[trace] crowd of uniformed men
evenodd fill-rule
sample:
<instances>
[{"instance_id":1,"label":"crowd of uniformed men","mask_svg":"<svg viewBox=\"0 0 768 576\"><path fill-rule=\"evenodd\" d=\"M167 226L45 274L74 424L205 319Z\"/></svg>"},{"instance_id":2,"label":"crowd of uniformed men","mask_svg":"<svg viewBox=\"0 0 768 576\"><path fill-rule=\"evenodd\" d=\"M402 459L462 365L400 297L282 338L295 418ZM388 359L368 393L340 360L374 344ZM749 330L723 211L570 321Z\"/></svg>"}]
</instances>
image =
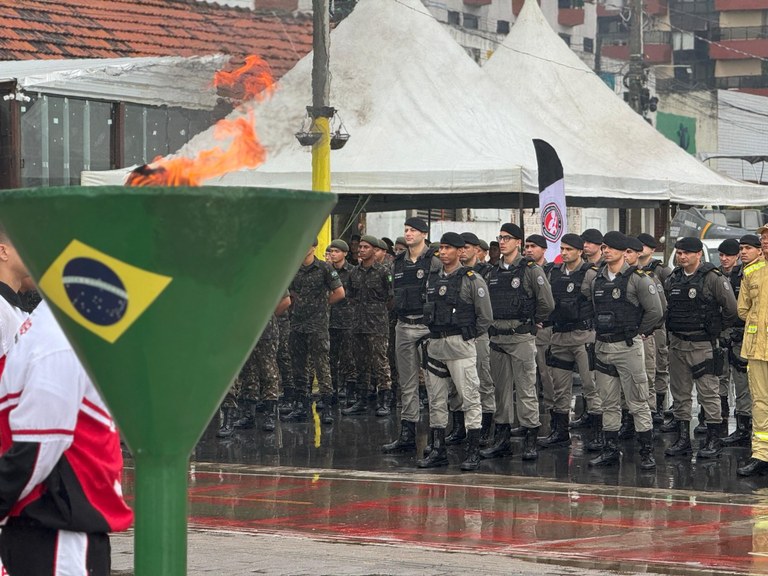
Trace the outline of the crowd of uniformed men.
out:
<instances>
[{"instance_id":1,"label":"crowd of uniformed men","mask_svg":"<svg viewBox=\"0 0 768 576\"><path fill-rule=\"evenodd\" d=\"M743 476L768 473L768 295L765 260L768 249L768 228L720 243L720 267L704 260L701 239L683 236L675 244L675 270L653 257L659 242L645 232L635 237L592 229L562 236L559 263L546 262L547 239L537 233L525 237L519 225L507 222L490 245L472 233L445 232L438 243L428 244L429 226L415 216L405 221L404 235L393 242L368 235L330 242L325 261L315 258L315 245L310 248L269 324L221 408L220 437L230 437L236 428L253 428L258 412L263 412L262 430L273 431L278 417L285 422L305 422L311 414L314 381L320 394L315 406L323 425L333 425L334 419L370 413L383 418L399 412L399 436L381 447L385 453L414 453L421 410L429 411L429 441L417 464L421 469L448 465L447 446L464 444L462 470L476 470L484 459L512 456L516 438L521 439L521 459L536 460L539 449L569 449L572 428L583 428L584 450L594 453L590 466L616 465L627 440L636 439L639 469L654 470L654 434L676 434L664 453L666 457L690 457L693 388L699 405L697 459L717 458L724 446L752 446L752 457L736 471ZM573 403L574 372L581 381L582 403ZM736 430L728 431L731 395L735 401ZM542 416L548 418L548 435L539 435ZM572 420L572 403L581 408Z\"/></svg>"}]
</instances>

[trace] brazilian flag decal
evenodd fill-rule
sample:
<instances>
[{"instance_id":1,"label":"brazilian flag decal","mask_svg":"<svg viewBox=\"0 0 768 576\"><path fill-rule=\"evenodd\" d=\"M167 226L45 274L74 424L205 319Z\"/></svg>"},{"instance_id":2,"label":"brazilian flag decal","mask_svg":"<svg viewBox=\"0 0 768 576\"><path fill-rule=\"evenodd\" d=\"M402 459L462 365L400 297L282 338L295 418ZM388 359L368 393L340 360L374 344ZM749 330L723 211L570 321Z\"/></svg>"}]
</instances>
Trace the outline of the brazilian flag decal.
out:
<instances>
[{"instance_id":1,"label":"brazilian flag decal","mask_svg":"<svg viewBox=\"0 0 768 576\"><path fill-rule=\"evenodd\" d=\"M49 299L73 320L88 330L110 343L114 343L147 309L173 279L141 269L116 259L77 240L73 240L42 276L39 286Z\"/></svg>"}]
</instances>

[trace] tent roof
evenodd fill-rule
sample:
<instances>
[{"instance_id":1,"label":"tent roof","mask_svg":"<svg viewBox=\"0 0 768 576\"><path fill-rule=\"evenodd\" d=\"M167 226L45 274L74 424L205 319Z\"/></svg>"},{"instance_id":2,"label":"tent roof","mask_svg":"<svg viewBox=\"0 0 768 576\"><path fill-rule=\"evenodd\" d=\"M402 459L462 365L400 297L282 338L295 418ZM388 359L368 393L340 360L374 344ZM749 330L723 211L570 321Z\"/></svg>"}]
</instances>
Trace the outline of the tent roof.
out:
<instances>
[{"instance_id":1,"label":"tent roof","mask_svg":"<svg viewBox=\"0 0 768 576\"><path fill-rule=\"evenodd\" d=\"M211 55L200 57L166 57L6 61L0 62L0 81L15 81L18 90L75 97L116 100L151 105L166 105L197 109L209 109L215 107L218 97L210 78L224 66L230 57L223 55Z\"/></svg>"},{"instance_id":2,"label":"tent roof","mask_svg":"<svg viewBox=\"0 0 768 576\"><path fill-rule=\"evenodd\" d=\"M570 196L644 197L665 198L685 204L727 204L756 205L768 203L768 190L728 178L713 171L660 134L629 107L590 69L572 52L547 23L536 1L527 0L510 33L483 68L505 95L497 104L500 108L524 109L532 115L540 129L540 137L548 141L558 152L564 167L566 194Z\"/></svg>"}]
</instances>

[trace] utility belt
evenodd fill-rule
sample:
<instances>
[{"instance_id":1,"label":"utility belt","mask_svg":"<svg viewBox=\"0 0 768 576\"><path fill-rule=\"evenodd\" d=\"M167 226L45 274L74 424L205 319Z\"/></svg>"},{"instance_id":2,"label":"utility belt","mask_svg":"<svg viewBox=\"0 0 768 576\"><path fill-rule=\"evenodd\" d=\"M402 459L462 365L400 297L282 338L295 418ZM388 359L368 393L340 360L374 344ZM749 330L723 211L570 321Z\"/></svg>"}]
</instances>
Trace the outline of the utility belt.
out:
<instances>
[{"instance_id":1,"label":"utility belt","mask_svg":"<svg viewBox=\"0 0 768 576\"><path fill-rule=\"evenodd\" d=\"M488 330L489 336L502 336L519 334L523 335L530 334L536 335L536 326L532 323L525 323L515 328L503 329L498 329L491 325Z\"/></svg>"},{"instance_id":2,"label":"utility belt","mask_svg":"<svg viewBox=\"0 0 768 576\"><path fill-rule=\"evenodd\" d=\"M546 352L545 350L546 365L550 367L559 369L563 370L572 371L575 369L576 365L575 361L568 361L557 357L553 355L551 351L551 347L547 347Z\"/></svg>"},{"instance_id":3,"label":"utility belt","mask_svg":"<svg viewBox=\"0 0 768 576\"><path fill-rule=\"evenodd\" d=\"M428 337L419 342L422 344L422 368L431 373L439 378L444 379L450 378L450 372L447 365L445 363L430 357L428 353Z\"/></svg>"},{"instance_id":4,"label":"utility belt","mask_svg":"<svg viewBox=\"0 0 768 576\"><path fill-rule=\"evenodd\" d=\"M671 332L671 334L680 339L686 341L695 342L699 342L712 341L712 337L706 332L693 334L685 334L677 332Z\"/></svg>"},{"instance_id":5,"label":"utility belt","mask_svg":"<svg viewBox=\"0 0 768 576\"><path fill-rule=\"evenodd\" d=\"M629 332L631 333L617 334L597 334L596 339L602 342L608 343L625 342L628 347L632 345L634 337L639 333L636 332Z\"/></svg>"},{"instance_id":6,"label":"utility belt","mask_svg":"<svg viewBox=\"0 0 768 576\"><path fill-rule=\"evenodd\" d=\"M593 329L593 324L591 320L585 320L577 322L560 324L553 324L553 333L565 333L572 332L577 330L581 330L588 331Z\"/></svg>"},{"instance_id":7,"label":"utility belt","mask_svg":"<svg viewBox=\"0 0 768 576\"><path fill-rule=\"evenodd\" d=\"M725 374L727 363L727 354L726 350L717 346L715 342L712 342L712 349L713 357L691 367L692 378L697 379L707 375L722 376Z\"/></svg>"},{"instance_id":8,"label":"utility belt","mask_svg":"<svg viewBox=\"0 0 768 576\"><path fill-rule=\"evenodd\" d=\"M404 324L413 325L424 325L424 320L423 315L415 318L409 318L405 316L399 315L398 317L398 321Z\"/></svg>"},{"instance_id":9,"label":"utility belt","mask_svg":"<svg viewBox=\"0 0 768 576\"><path fill-rule=\"evenodd\" d=\"M729 361L736 371L742 373L747 373L748 361L737 355L732 347L728 349Z\"/></svg>"},{"instance_id":10,"label":"utility belt","mask_svg":"<svg viewBox=\"0 0 768 576\"><path fill-rule=\"evenodd\" d=\"M438 331L430 331L429 335L430 339L439 339L446 338L452 336L459 335L463 335L464 331L460 328L451 328L446 330Z\"/></svg>"},{"instance_id":11,"label":"utility belt","mask_svg":"<svg viewBox=\"0 0 768 576\"><path fill-rule=\"evenodd\" d=\"M619 377L619 373L615 365L602 362L595 354L594 366L596 371L603 373L612 377Z\"/></svg>"}]
</instances>

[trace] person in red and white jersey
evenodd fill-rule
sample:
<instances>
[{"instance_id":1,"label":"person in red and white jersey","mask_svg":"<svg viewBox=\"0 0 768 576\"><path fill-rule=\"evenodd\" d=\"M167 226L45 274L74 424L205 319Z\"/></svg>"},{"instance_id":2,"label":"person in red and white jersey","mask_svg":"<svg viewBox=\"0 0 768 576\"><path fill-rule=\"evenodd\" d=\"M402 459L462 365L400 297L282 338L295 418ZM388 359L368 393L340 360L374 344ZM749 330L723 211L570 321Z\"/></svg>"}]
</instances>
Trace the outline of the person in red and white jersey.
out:
<instances>
[{"instance_id":1,"label":"person in red and white jersey","mask_svg":"<svg viewBox=\"0 0 768 576\"><path fill-rule=\"evenodd\" d=\"M17 330L27 316L23 309L22 301L19 295L19 291L24 285L25 281L29 279L29 274L15 248L4 231L0 228L0 375L5 361L5 356L10 348Z\"/></svg>"},{"instance_id":2,"label":"person in red and white jersey","mask_svg":"<svg viewBox=\"0 0 768 576\"><path fill-rule=\"evenodd\" d=\"M111 562L108 532L129 529L134 514L122 498L121 479L123 465L119 435L108 410L44 300L20 327L8 355L0 387L0 523L4 523L0 537L0 554L5 570L12 576L109 576Z\"/></svg>"}]
</instances>

